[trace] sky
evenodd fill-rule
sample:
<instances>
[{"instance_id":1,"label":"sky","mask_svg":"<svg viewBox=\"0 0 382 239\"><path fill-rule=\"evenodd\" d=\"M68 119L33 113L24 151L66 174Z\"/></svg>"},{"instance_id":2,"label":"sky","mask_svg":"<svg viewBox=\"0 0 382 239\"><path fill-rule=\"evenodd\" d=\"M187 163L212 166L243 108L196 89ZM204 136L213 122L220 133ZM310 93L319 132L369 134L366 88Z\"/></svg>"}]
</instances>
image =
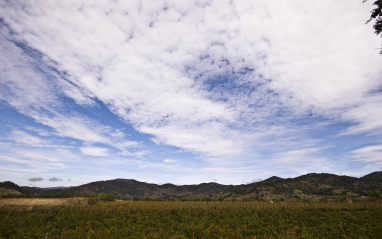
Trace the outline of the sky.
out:
<instances>
[{"instance_id":1,"label":"sky","mask_svg":"<svg viewBox=\"0 0 382 239\"><path fill-rule=\"evenodd\" d=\"M359 177L382 169L382 70L381 39L374 34L373 23L365 24L373 8L371 0L363 4L361 0L314 1L294 0L269 1L265 0L155 0L106 0L85 1L81 0L0 0L0 181L12 181L20 185L41 187L74 186L96 181L123 178L152 183L197 184L205 182L215 182L223 184L244 184L275 176L286 178L312 173L329 173Z\"/></svg>"}]
</instances>

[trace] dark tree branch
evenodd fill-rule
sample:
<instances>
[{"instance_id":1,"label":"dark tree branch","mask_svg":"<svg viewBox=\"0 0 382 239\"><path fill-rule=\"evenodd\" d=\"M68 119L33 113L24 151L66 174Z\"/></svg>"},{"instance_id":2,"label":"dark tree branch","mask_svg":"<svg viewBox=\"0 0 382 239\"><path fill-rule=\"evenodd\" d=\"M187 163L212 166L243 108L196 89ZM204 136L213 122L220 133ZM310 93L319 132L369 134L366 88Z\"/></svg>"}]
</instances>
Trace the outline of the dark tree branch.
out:
<instances>
[{"instance_id":1,"label":"dark tree branch","mask_svg":"<svg viewBox=\"0 0 382 239\"><path fill-rule=\"evenodd\" d=\"M372 4L377 6L375 9L371 11L371 15L370 19L365 23L367 24L374 19L375 21L374 25L373 26L376 35L380 35L380 33L382 38L382 1L382 0L377 0ZM368 0L363 0L363 4L364 3ZM380 53L381 55L382 53L382 49Z\"/></svg>"}]
</instances>

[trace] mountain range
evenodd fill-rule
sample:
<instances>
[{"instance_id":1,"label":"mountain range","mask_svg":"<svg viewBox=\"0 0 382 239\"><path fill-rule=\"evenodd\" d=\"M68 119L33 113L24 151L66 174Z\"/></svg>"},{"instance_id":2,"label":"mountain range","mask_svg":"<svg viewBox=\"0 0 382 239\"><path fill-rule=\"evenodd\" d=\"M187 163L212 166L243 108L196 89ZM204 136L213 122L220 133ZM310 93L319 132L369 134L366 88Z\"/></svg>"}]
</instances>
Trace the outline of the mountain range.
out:
<instances>
[{"instance_id":1,"label":"mountain range","mask_svg":"<svg viewBox=\"0 0 382 239\"><path fill-rule=\"evenodd\" d=\"M131 179L118 179L103 181L98 181L74 187L65 187L43 188L20 186L9 181L4 182L0 182L0 193L38 194L69 195L84 195L106 193L110 193L122 198L129 198L172 199L176 200L183 199L221 199L225 200L242 199L273 200L289 200L343 197L345 196L354 198L367 196L373 192L382 193L382 171L371 173L360 178L323 173L319 174L315 173L311 173L294 178L289 178L285 179L274 176L262 181L247 184L237 185L224 185L212 182L195 185L184 185L164 184L160 185L156 184L141 182Z\"/></svg>"}]
</instances>

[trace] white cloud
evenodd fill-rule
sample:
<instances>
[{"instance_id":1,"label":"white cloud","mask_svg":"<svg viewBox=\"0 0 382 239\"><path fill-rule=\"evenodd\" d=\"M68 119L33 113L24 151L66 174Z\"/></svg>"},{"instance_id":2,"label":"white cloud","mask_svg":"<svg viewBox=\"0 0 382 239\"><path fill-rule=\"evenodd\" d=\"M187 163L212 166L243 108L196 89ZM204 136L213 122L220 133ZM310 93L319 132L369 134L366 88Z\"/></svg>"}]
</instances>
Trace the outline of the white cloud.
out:
<instances>
[{"instance_id":1,"label":"white cloud","mask_svg":"<svg viewBox=\"0 0 382 239\"><path fill-rule=\"evenodd\" d=\"M303 148L305 149L289 150L291 151L281 152L274 155L275 161L276 163L287 164L291 164L295 165L298 163L310 162L316 160L316 159L317 158L312 156L318 153L323 149L321 148Z\"/></svg>"},{"instance_id":2,"label":"white cloud","mask_svg":"<svg viewBox=\"0 0 382 239\"><path fill-rule=\"evenodd\" d=\"M46 142L42 139L31 135L25 132L17 130L13 130L9 138L19 143L27 144L32 145L40 145L45 143Z\"/></svg>"},{"instance_id":3,"label":"white cloud","mask_svg":"<svg viewBox=\"0 0 382 239\"><path fill-rule=\"evenodd\" d=\"M25 44L21 47L10 41L12 36L3 24L0 28L1 35L0 38L0 85L4 88L0 92L0 98L20 112L36 120L37 122L55 129L55 134L64 137L69 137L83 141L87 143L105 143L122 150L129 147L134 147L139 144L133 141L127 140L125 135L120 131L109 126L104 125L84 115L76 114L62 102L62 97L66 96L71 98L78 104L88 107L95 106L91 93L85 89L77 87L72 84L67 82L63 78L50 68L50 61L45 57ZM33 136L20 133L22 131L15 131L11 137L20 143L39 144L43 143L42 139Z\"/></svg>"},{"instance_id":4,"label":"white cloud","mask_svg":"<svg viewBox=\"0 0 382 239\"><path fill-rule=\"evenodd\" d=\"M342 117L347 120L355 124L351 127L343 134L351 134L364 133L377 135L382 133L382 120L380 116L382 107L382 96L378 95L374 95L366 98L362 104L351 109L344 113Z\"/></svg>"},{"instance_id":5,"label":"white cloud","mask_svg":"<svg viewBox=\"0 0 382 239\"><path fill-rule=\"evenodd\" d=\"M328 158L326 153L327 148L309 147L300 149L288 150L276 153L272 155L272 159L266 161L269 168L278 169L280 173L284 174L285 176L292 177L309 173L320 173L324 172L329 173L338 173L339 165L341 165L341 170L347 169L350 162L347 163L345 162L340 163L332 158Z\"/></svg>"},{"instance_id":6,"label":"white cloud","mask_svg":"<svg viewBox=\"0 0 382 239\"><path fill-rule=\"evenodd\" d=\"M179 161L172 159L164 159L163 162L166 163L176 163Z\"/></svg>"},{"instance_id":7,"label":"white cloud","mask_svg":"<svg viewBox=\"0 0 382 239\"><path fill-rule=\"evenodd\" d=\"M58 148L59 149L55 149L56 156L57 155L58 155L63 158L70 159L78 159L79 157L78 155L73 153L72 151L68 149L64 149Z\"/></svg>"},{"instance_id":8,"label":"white cloud","mask_svg":"<svg viewBox=\"0 0 382 239\"><path fill-rule=\"evenodd\" d=\"M17 158L8 156L1 156L0 158L3 160L12 162L17 163L29 163L29 161L27 160Z\"/></svg>"},{"instance_id":9,"label":"white cloud","mask_svg":"<svg viewBox=\"0 0 382 239\"><path fill-rule=\"evenodd\" d=\"M382 163L382 145L371 145L373 146L368 146L355 150L352 151L353 158L357 160L358 161L360 161L368 163L376 163L377 165L381 165Z\"/></svg>"},{"instance_id":10,"label":"white cloud","mask_svg":"<svg viewBox=\"0 0 382 239\"><path fill-rule=\"evenodd\" d=\"M56 162L61 161L55 156L53 156L45 154L42 152L24 151L20 151L22 152L17 152L21 155L27 158L32 159L40 160L48 162L48 161L52 162Z\"/></svg>"},{"instance_id":11,"label":"white cloud","mask_svg":"<svg viewBox=\"0 0 382 239\"><path fill-rule=\"evenodd\" d=\"M80 147L82 154L92 156L104 157L108 156L108 151L110 151L106 148L96 147Z\"/></svg>"},{"instance_id":12,"label":"white cloud","mask_svg":"<svg viewBox=\"0 0 382 239\"><path fill-rule=\"evenodd\" d=\"M15 148L13 152L9 152L7 156L3 151L3 155L0 156L0 160L2 161L3 167L0 168L7 171L11 171L36 172L42 172L54 169L63 169L68 167L62 162L64 159L61 160L52 155L54 151L35 152L34 150L27 151L24 149Z\"/></svg>"},{"instance_id":13,"label":"white cloud","mask_svg":"<svg viewBox=\"0 0 382 239\"><path fill-rule=\"evenodd\" d=\"M379 46L381 40L374 36L371 27L364 24L369 16L370 5L355 0L321 1L314 3L298 0L279 2L238 0L234 1L140 1L97 3L82 1L68 1L1 3L0 15L12 32L2 27L2 66L2 84L11 90L0 97L23 113L56 130L58 135L77 139L90 143L104 143L120 149L137 145L121 136L116 139L109 136L117 131L85 117L67 113L58 102L57 93L70 97L79 105L94 106L96 98L108 106L111 111L132 125L140 132L153 135L154 142L174 146L212 158L237 158L251 151L261 150L264 145L283 143L286 137L296 138L301 130L292 122L310 114L339 121L352 122L357 124L346 132L352 133L381 131L382 125L376 113L381 108L379 92L371 97L369 93L382 85L380 65L382 61L375 48ZM50 73L55 83L43 77L36 69L36 64L9 40L22 42L42 53L41 63L43 70ZM107 156L106 149L83 147L83 155ZM292 156L305 156L306 152L289 151L283 158L284 162L293 161ZM52 66L65 73L65 80L47 66Z\"/></svg>"}]
</instances>

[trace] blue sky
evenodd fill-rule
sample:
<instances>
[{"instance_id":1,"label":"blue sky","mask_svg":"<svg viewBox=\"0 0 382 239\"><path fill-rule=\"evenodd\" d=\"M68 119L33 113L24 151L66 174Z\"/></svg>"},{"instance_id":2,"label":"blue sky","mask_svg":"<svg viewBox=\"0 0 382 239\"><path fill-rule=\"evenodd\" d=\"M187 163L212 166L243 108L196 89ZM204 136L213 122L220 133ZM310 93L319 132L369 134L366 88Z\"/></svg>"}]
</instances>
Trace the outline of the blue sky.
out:
<instances>
[{"instance_id":1,"label":"blue sky","mask_svg":"<svg viewBox=\"0 0 382 239\"><path fill-rule=\"evenodd\" d=\"M29 1L0 1L0 181L10 180L18 184L41 187L72 186L99 180L127 178L154 183L193 184L213 181L224 184L242 184L274 176L293 177L308 173L332 173L359 177L382 168L382 57L378 53L381 39L374 35L372 24L365 25L372 8L371 3L353 0L307 2L302 0L280 1L251 0L119 1Z\"/></svg>"}]
</instances>

